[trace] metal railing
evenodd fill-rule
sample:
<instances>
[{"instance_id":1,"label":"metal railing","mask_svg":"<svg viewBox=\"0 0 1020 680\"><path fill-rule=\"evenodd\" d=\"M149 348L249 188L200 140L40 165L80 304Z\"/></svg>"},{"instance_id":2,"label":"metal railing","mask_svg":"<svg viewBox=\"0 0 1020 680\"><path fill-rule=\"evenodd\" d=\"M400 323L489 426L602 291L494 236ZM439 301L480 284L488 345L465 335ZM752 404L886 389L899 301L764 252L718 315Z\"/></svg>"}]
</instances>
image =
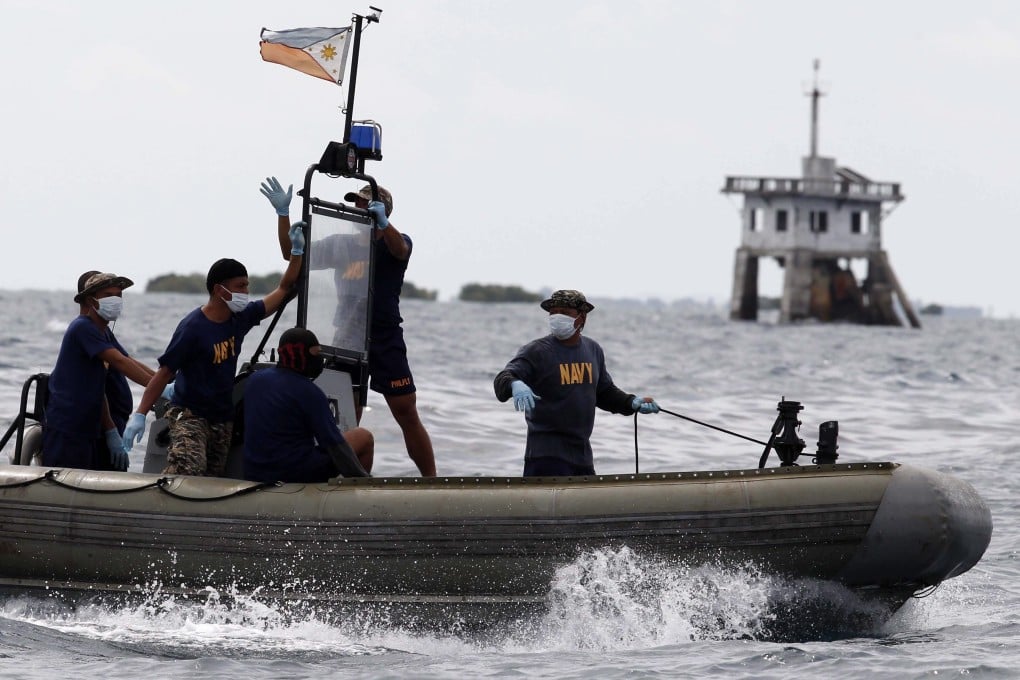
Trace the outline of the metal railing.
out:
<instances>
[{"instance_id":1,"label":"metal railing","mask_svg":"<svg viewBox=\"0 0 1020 680\"><path fill-rule=\"evenodd\" d=\"M724 193L790 194L829 196L837 196L849 198L857 197L893 201L903 200L899 183L869 182L856 182L843 179L815 179L764 177L732 176L726 178L724 187L720 190Z\"/></svg>"}]
</instances>

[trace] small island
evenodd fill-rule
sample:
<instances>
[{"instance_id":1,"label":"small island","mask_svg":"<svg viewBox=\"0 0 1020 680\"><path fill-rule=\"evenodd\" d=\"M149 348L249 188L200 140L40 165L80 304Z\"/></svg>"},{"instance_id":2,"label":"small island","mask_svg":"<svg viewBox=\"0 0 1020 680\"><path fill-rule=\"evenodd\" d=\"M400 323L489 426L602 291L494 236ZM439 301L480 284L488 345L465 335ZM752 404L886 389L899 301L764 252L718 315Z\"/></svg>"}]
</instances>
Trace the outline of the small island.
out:
<instances>
[{"instance_id":1,"label":"small island","mask_svg":"<svg viewBox=\"0 0 1020 680\"><path fill-rule=\"evenodd\" d=\"M413 283L408 281L404 281L401 290L401 299L411 299L431 301L435 301L438 296L438 290L430 290L418 287Z\"/></svg>"},{"instance_id":2,"label":"small island","mask_svg":"<svg viewBox=\"0 0 1020 680\"><path fill-rule=\"evenodd\" d=\"M208 294L206 287L206 275L199 273L184 274L171 273L158 276L148 281L145 289L145 293L173 293ZM282 271L263 275L249 275L250 293L254 295L266 295L275 290L282 276Z\"/></svg>"},{"instance_id":3,"label":"small island","mask_svg":"<svg viewBox=\"0 0 1020 680\"><path fill-rule=\"evenodd\" d=\"M519 286L510 286L491 284L469 283L462 287L459 296L459 300L473 302L509 302L522 303L539 302L544 298L541 294L527 291Z\"/></svg>"},{"instance_id":4,"label":"small island","mask_svg":"<svg viewBox=\"0 0 1020 680\"><path fill-rule=\"evenodd\" d=\"M185 274L169 273L161 275L149 280L146 285L145 292L150 293L168 293L207 294L206 285L206 275L198 273ZM266 295L275 290L282 276L282 272L276 272L263 275L249 275L250 293L254 295ZM433 301L437 299L438 291L419 288L413 283L405 280L401 292L402 299L416 299Z\"/></svg>"}]
</instances>

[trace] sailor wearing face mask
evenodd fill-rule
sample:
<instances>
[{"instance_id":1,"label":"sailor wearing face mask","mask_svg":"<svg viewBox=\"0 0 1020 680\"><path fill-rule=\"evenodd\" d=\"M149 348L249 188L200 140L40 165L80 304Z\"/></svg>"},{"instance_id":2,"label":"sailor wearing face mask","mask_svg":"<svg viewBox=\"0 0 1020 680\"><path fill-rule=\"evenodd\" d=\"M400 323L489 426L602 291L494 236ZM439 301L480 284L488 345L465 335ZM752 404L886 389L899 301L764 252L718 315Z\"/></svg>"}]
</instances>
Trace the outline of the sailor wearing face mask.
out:
<instances>
[{"instance_id":1,"label":"sailor wearing face mask","mask_svg":"<svg viewBox=\"0 0 1020 680\"><path fill-rule=\"evenodd\" d=\"M323 371L323 359L318 339L310 330L292 327L283 333L279 341L277 366L256 371L246 380L244 403L244 477L251 481L309 483L324 482L336 476L367 477L372 465L374 439L368 430L358 427L343 433L339 431L325 393L312 381Z\"/></svg>"},{"instance_id":2,"label":"sailor wearing face mask","mask_svg":"<svg viewBox=\"0 0 1020 680\"><path fill-rule=\"evenodd\" d=\"M69 326L63 338L56 364L48 379L49 397L46 409L42 449L42 465L94 469L128 469L128 457L105 395L108 368L142 385L147 384L153 372L125 354L108 326L119 317L123 306L122 291L134 284L131 280L111 273L89 272L73 300L80 305L80 314ZM97 445L102 431L109 453L99 451Z\"/></svg>"},{"instance_id":3,"label":"sailor wearing face mask","mask_svg":"<svg viewBox=\"0 0 1020 680\"><path fill-rule=\"evenodd\" d=\"M540 304L549 314L550 335L526 344L495 378L494 387L497 398L506 402L512 395L516 410L524 411L528 429L523 476L571 476L594 475L593 456L589 440L593 430L596 407L618 414L657 413L660 409L651 397L636 397L617 388L606 369L603 349L597 342L581 335L588 313L594 309L581 292L574 290L558 290Z\"/></svg>"},{"instance_id":4,"label":"sailor wearing face mask","mask_svg":"<svg viewBox=\"0 0 1020 680\"><path fill-rule=\"evenodd\" d=\"M104 390L110 413L116 431L108 430L96 441L97 469L104 470L126 469L126 461L121 454L127 455L123 448L122 435L128 419L134 409L133 398L127 377L108 363ZM155 371L130 355L117 339L112 327L116 320L110 316L119 316L119 312L111 312L110 304L106 301L115 301L114 306L122 306L122 298L114 297L98 299L99 306L98 313L109 321L108 332L113 345L126 356L132 359L142 372L141 376L135 373L136 378L144 376L144 381L138 383L144 388ZM82 293L91 278L100 272L93 269L82 274L78 280L78 293ZM80 313L87 315L90 307L90 298L84 297L80 304Z\"/></svg>"},{"instance_id":5,"label":"sailor wearing face mask","mask_svg":"<svg viewBox=\"0 0 1020 680\"><path fill-rule=\"evenodd\" d=\"M230 258L219 259L210 267L206 282L209 298L205 304L189 313L178 325L163 355L158 358L159 368L146 389L124 432L124 445L129 450L136 441L141 441L145 426L145 416L171 380L175 380L166 415L169 426L168 462L162 474L177 474L221 476L225 470L230 444L234 414L233 387L242 342L248 332L280 307L298 277L304 252L304 222L293 225L292 258L277 288L261 300L250 301L248 272L242 263Z\"/></svg>"}]
</instances>

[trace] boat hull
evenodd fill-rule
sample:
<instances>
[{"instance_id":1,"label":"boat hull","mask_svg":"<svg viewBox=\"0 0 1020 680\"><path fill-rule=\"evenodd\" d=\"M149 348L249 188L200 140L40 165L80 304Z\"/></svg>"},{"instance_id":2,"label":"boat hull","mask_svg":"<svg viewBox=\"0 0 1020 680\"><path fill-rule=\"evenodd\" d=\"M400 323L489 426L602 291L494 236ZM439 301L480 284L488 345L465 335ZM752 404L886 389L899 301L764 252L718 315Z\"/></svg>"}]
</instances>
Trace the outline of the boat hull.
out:
<instances>
[{"instance_id":1,"label":"boat hull","mask_svg":"<svg viewBox=\"0 0 1020 680\"><path fill-rule=\"evenodd\" d=\"M939 473L888 463L541 479L487 477L342 479L318 485L287 484L266 488L234 480L0 466L0 585L110 591L168 590L194 593L210 587L282 597L344 601L484 603L542 601L558 569L588 550L626 546L640 554L673 563L752 564L787 577L828 580L903 596L965 571L979 560L991 536L991 519L987 507L969 484Z\"/></svg>"}]
</instances>

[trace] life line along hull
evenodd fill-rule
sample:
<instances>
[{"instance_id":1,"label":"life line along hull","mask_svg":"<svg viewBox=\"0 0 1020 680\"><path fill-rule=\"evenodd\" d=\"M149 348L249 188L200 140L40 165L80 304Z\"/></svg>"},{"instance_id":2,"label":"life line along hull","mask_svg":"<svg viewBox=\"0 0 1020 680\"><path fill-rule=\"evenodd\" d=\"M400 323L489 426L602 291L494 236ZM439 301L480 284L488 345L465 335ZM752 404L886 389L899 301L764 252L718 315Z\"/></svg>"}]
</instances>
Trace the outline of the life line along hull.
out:
<instances>
[{"instance_id":1,"label":"life line along hull","mask_svg":"<svg viewBox=\"0 0 1020 680\"><path fill-rule=\"evenodd\" d=\"M891 589L906 597L917 589L965 572L980 559L991 537L990 510L969 484L941 473L887 462L742 470L537 479L476 477L343 479L321 484L288 484L253 490L249 481L182 476L163 479L149 474L62 470L23 466L0 466L0 586L129 591L154 587L197 592L208 586L281 596L346 601L521 601L544 596L556 570L587 549L625 545L642 554L669 560L755 563L789 576L836 580L847 585Z\"/></svg>"}]
</instances>

